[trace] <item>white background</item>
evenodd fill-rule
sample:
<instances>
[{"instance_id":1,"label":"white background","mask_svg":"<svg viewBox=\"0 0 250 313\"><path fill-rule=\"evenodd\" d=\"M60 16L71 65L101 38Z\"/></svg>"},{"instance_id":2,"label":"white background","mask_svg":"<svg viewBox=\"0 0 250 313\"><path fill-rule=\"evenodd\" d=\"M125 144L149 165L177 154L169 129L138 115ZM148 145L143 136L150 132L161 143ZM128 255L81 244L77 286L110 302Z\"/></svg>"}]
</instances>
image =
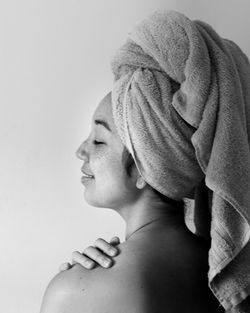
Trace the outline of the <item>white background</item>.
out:
<instances>
[{"instance_id":1,"label":"white background","mask_svg":"<svg viewBox=\"0 0 250 313\"><path fill-rule=\"evenodd\" d=\"M125 41L126 35L134 24L155 10L161 8L177 10L185 14L191 19L200 19L212 25L221 36L233 39L250 57L250 29L249 20L250 4L249 0L197 0L165 1L115 0L98 1L68 0L0 0L0 7L0 313L32 313L39 312L42 296L49 281L57 272L59 264L69 260L73 250L82 250L100 236L108 240L116 234L124 241L125 225L121 217L111 210L91 207L86 204L83 197L83 187L80 183L80 175L81 161L76 159L75 151L90 130L91 117L98 103L112 87L112 77L109 62L117 48Z\"/></svg>"}]
</instances>

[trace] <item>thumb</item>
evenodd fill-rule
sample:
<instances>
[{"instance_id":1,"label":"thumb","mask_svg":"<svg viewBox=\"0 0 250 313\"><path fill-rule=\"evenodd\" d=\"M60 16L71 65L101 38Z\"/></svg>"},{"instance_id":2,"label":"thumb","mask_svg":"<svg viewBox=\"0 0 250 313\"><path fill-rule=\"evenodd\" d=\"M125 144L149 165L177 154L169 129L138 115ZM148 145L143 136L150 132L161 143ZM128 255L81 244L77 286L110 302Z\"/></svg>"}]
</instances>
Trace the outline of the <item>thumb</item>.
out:
<instances>
[{"instance_id":1,"label":"thumb","mask_svg":"<svg viewBox=\"0 0 250 313\"><path fill-rule=\"evenodd\" d=\"M112 237L110 241L110 244L114 246L119 244L120 242L120 241L119 237L115 236L116 237Z\"/></svg>"}]
</instances>

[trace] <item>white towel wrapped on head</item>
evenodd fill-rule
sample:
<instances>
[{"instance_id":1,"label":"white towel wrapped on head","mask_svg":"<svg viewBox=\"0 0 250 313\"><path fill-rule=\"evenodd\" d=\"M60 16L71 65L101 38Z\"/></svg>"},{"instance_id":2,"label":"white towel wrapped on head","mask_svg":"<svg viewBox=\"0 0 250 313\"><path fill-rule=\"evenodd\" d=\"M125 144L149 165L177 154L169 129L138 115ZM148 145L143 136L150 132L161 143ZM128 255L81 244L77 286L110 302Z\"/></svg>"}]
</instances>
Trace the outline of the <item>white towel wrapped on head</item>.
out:
<instances>
[{"instance_id":1,"label":"white towel wrapped on head","mask_svg":"<svg viewBox=\"0 0 250 313\"><path fill-rule=\"evenodd\" d=\"M201 224L202 216L209 216L204 210L210 210L209 230L211 238L211 247L209 251L209 286L225 309L244 312L243 301L250 293L250 108L250 65L247 57L234 42L220 37L210 25L198 20L192 21L177 11L157 11L135 26L129 34L125 43L117 52L112 60L111 64L114 75L114 85L112 91L112 100L114 121L121 139L133 156L139 171L149 185L169 197L178 200L184 198L194 200L195 219L197 235L202 235L205 224ZM205 189L206 199L200 196Z\"/></svg>"}]
</instances>

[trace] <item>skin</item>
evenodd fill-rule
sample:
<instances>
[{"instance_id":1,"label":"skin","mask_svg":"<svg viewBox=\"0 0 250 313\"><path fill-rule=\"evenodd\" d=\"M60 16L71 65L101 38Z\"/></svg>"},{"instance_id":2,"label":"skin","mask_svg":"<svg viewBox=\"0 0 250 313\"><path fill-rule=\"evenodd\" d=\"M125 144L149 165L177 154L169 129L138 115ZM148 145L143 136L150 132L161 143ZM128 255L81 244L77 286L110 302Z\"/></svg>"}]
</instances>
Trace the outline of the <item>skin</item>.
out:
<instances>
[{"instance_id":1,"label":"skin","mask_svg":"<svg viewBox=\"0 0 250 313\"><path fill-rule=\"evenodd\" d=\"M183 215L177 213L177 208L160 201L140 175L135 165L130 178L127 174L122 163L122 154L124 147L117 133L112 116L111 98L109 93L99 104L93 116L91 133L78 149L77 155L83 162L83 170L94 175L93 179L84 180L85 189L84 194L85 199L89 204L97 207L114 209L126 222L126 241L118 245L120 252L116 257L114 266L108 269L98 266L89 271L77 263L66 271L62 271L53 278L46 290L40 313L103 313L134 312L138 313L167 312L171 313L178 312L208 313L217 312L219 304L208 287L207 275L208 267L207 261L208 248L205 243L190 232L185 224ZM111 131L106 130L104 126L94 124L96 119L108 121Z\"/></svg>"}]
</instances>

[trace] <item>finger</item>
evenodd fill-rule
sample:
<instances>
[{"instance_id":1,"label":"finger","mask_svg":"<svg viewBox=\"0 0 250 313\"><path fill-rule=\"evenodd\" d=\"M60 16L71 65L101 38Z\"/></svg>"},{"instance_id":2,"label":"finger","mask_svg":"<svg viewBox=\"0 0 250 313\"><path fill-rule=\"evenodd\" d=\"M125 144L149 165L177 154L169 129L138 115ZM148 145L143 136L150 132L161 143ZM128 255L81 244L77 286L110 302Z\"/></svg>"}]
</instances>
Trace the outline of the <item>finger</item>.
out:
<instances>
[{"instance_id":1,"label":"finger","mask_svg":"<svg viewBox=\"0 0 250 313\"><path fill-rule=\"evenodd\" d=\"M83 255L85 255L91 259L95 261L103 267L107 268L108 267L112 264L112 260L107 257L104 253L97 248L92 246L88 246L83 252Z\"/></svg>"},{"instance_id":2,"label":"finger","mask_svg":"<svg viewBox=\"0 0 250 313\"><path fill-rule=\"evenodd\" d=\"M59 268L59 271L64 271L69 269L73 266L69 263L67 261L66 263L62 263Z\"/></svg>"},{"instance_id":3,"label":"finger","mask_svg":"<svg viewBox=\"0 0 250 313\"><path fill-rule=\"evenodd\" d=\"M84 255L77 251L74 251L72 254L72 264L76 264L77 263L88 269L92 269L94 266L95 265L93 261Z\"/></svg>"},{"instance_id":4,"label":"finger","mask_svg":"<svg viewBox=\"0 0 250 313\"><path fill-rule=\"evenodd\" d=\"M105 253L110 256L114 256L117 255L118 251L117 248L116 248L109 243L103 239L102 238L98 238L95 242L94 245L98 248Z\"/></svg>"},{"instance_id":5,"label":"finger","mask_svg":"<svg viewBox=\"0 0 250 313\"><path fill-rule=\"evenodd\" d=\"M120 241L119 237L115 236L116 237L112 237L110 241L110 244L113 245L117 245L121 242Z\"/></svg>"}]
</instances>

